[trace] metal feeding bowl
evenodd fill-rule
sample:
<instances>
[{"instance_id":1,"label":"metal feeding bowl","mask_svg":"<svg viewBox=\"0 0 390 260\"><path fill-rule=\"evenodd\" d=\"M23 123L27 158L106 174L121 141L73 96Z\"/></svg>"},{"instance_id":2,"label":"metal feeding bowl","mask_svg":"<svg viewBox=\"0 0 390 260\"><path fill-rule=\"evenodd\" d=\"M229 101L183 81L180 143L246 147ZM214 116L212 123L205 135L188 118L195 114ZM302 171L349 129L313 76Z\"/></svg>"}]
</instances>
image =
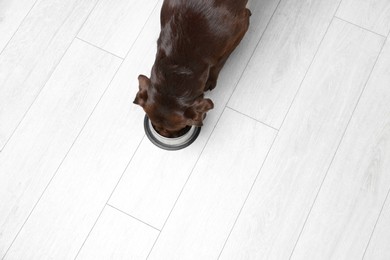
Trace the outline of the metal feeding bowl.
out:
<instances>
[{"instance_id":1,"label":"metal feeding bowl","mask_svg":"<svg viewBox=\"0 0 390 260\"><path fill-rule=\"evenodd\" d=\"M153 144L162 149L173 151L182 149L187 147L193 143L197 138L201 130L201 127L193 126L187 128L181 136L174 138L168 138L161 135L156 131L148 117L145 114L144 123L144 127L146 135Z\"/></svg>"}]
</instances>

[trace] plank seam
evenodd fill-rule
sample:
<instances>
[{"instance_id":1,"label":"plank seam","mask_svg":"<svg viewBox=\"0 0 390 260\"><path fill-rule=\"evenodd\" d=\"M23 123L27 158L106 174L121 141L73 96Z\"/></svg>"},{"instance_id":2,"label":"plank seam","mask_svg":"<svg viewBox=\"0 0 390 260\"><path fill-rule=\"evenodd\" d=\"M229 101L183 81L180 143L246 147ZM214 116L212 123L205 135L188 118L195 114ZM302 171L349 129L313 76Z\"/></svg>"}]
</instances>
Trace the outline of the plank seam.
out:
<instances>
[{"instance_id":1,"label":"plank seam","mask_svg":"<svg viewBox=\"0 0 390 260\"><path fill-rule=\"evenodd\" d=\"M72 45L74 41L75 37L74 37L64 52L59 59L57 64L53 66L52 70L49 74L44 82L43 86L40 88L30 105L29 105L27 109L7 140L4 144L3 147L0 147L0 152L2 152L5 148L14 135L16 131L24 120L26 116L40 95L55 71L59 65L62 61L63 58L67 53L69 49ZM97 4L100 0L97 0L97 1L78 30L75 35L77 36L88 19L90 15L95 8ZM66 19L64 19L63 23L59 27L55 33L55 36L58 32L61 27L62 28L63 24L65 23Z\"/></svg>"},{"instance_id":2,"label":"plank seam","mask_svg":"<svg viewBox=\"0 0 390 260\"><path fill-rule=\"evenodd\" d=\"M243 116L253 120L263 125L276 131L277 132L279 132L279 129L273 127L261 121L246 114L235 109L234 109L231 107L227 105L226 107L235 112Z\"/></svg>"},{"instance_id":3,"label":"plank seam","mask_svg":"<svg viewBox=\"0 0 390 260\"><path fill-rule=\"evenodd\" d=\"M376 222L370 235L369 240L366 247L364 252L363 255L362 259L365 259L365 256L371 242L372 238L374 234L378 223L380 219L384 208L389 197L390 191L390 187L389 189L385 199L380 212L377 218Z\"/></svg>"},{"instance_id":4,"label":"plank seam","mask_svg":"<svg viewBox=\"0 0 390 260\"><path fill-rule=\"evenodd\" d=\"M108 54L109 54L121 60L124 60L124 58L117 55L96 45L90 42L78 37L77 35L75 38L95 48L107 53Z\"/></svg>"},{"instance_id":5,"label":"plank seam","mask_svg":"<svg viewBox=\"0 0 390 260\"><path fill-rule=\"evenodd\" d=\"M338 19L344 22L359 28L363 30L374 34L383 38L383 37L385 38L388 36L380 34L373 31L362 26L358 25L354 23L344 19L336 15L335 14L334 18Z\"/></svg>"},{"instance_id":6,"label":"plank seam","mask_svg":"<svg viewBox=\"0 0 390 260\"><path fill-rule=\"evenodd\" d=\"M120 182L126 171L130 163L134 157L142 143L145 137L145 135L144 135L133 154L129 162L123 171L122 174L116 184L116 185L111 193L103 207L98 216L96 220L92 226L86 237L83 242L74 259L78 259L77 258L82 249L89 237L93 230L100 218L106 206L106 205L110 205L108 203L116 188Z\"/></svg>"},{"instance_id":7,"label":"plank seam","mask_svg":"<svg viewBox=\"0 0 390 260\"><path fill-rule=\"evenodd\" d=\"M77 140L78 137L82 132L89 119L93 113L100 101L106 91L107 91L108 87L107 87L100 98L98 102L93 109L87 120L78 134L67 152L51 178L40 196L22 225L3 256L2 260L4 260L7 254L11 248L25 225L43 196L45 192L56 175L56 174ZM39 92L19 123L10 137L3 147L3 149L12 137L18 127L24 119L26 115L40 94L47 84L47 83L53 74L57 69L63 58L66 54L76 38L73 38L71 42L60 59L58 63L53 70L46 81L46 82ZM99 1L98 0L87 16L83 23L80 27L78 31L80 31L83 26L96 6ZM119 66L117 70L118 71L121 66ZM116 72L113 77L115 78ZM76 35L79 33L77 31Z\"/></svg>"},{"instance_id":8,"label":"plank seam","mask_svg":"<svg viewBox=\"0 0 390 260\"><path fill-rule=\"evenodd\" d=\"M176 205L190 178L198 162L210 139L215 130L215 129L219 122L223 114L226 109L226 107L225 107L222 112L220 117L219 117L210 134L205 144L202 149L202 150L195 163L192 169L183 186L177 198L174 203L174 204L167 217L161 229L161 231L157 237L146 259L148 259L156 244L165 226L168 221L170 216L174 209Z\"/></svg>"},{"instance_id":9,"label":"plank seam","mask_svg":"<svg viewBox=\"0 0 390 260\"><path fill-rule=\"evenodd\" d=\"M141 220L140 219L133 216L124 211L123 211L118 208L114 206L109 203L106 204L106 205L125 215L129 217L130 217L138 222L139 222L159 232L161 232L161 230Z\"/></svg>"},{"instance_id":10,"label":"plank seam","mask_svg":"<svg viewBox=\"0 0 390 260\"><path fill-rule=\"evenodd\" d=\"M257 174L249 190L247 195L233 224L228 235L220 252L217 259L221 259L220 258L231 235L238 220L241 215L243 209L248 199L261 172L264 166L271 151L274 144L277 139L279 133L277 132L271 145Z\"/></svg>"},{"instance_id":11,"label":"plank seam","mask_svg":"<svg viewBox=\"0 0 390 260\"><path fill-rule=\"evenodd\" d=\"M272 20L275 15L275 14L279 7L282 0L279 0L278 4L276 6L263 31L261 36L255 46L239 78L233 89L232 93L226 103L226 107L230 103L231 99L234 95L240 82L244 75L244 74L253 58L253 56L259 47L260 43L262 40L266 31L267 31Z\"/></svg>"},{"instance_id":12,"label":"plank seam","mask_svg":"<svg viewBox=\"0 0 390 260\"><path fill-rule=\"evenodd\" d=\"M304 83L311 68L315 60L320 49L323 44L324 39L327 34L335 16L341 4L342 0L340 0L339 4L323 36L314 55L304 76L294 96L285 116L279 129L281 129L283 126L285 121L289 114L292 107L295 102L296 98L298 95L302 87L303 83Z\"/></svg>"},{"instance_id":13,"label":"plank seam","mask_svg":"<svg viewBox=\"0 0 390 260\"><path fill-rule=\"evenodd\" d=\"M237 88L238 84L243 76L244 73L250 62L264 35L278 8L280 4L281 0L279 0L279 1L273 12L273 13L268 21L266 26L259 40L255 46L250 57L237 82L235 87L232 92L232 93L229 98L225 104L225 106L219 117L212 130L204 146L195 163L178 196L172 208L169 213L167 218L164 223L161 229L161 231L157 237L146 259L148 259L154 248L167 222L176 205L192 174L197 164L205 149L221 118L224 113L224 112L228 106L230 100L234 94L236 88Z\"/></svg>"},{"instance_id":14,"label":"plank seam","mask_svg":"<svg viewBox=\"0 0 390 260\"><path fill-rule=\"evenodd\" d=\"M354 116L356 110L364 93L374 70L385 45L385 42L384 42L377 56L369 75L361 92L357 101L350 117L342 135L334 154L330 163L327 169L316 195L309 211L307 215L298 237L291 253L289 259L291 259L305 227L310 216L313 208L316 203L318 196L320 192L331 167L338 153L340 147L348 130L350 124ZM337 19L337 17L334 18Z\"/></svg>"},{"instance_id":15,"label":"plank seam","mask_svg":"<svg viewBox=\"0 0 390 260\"><path fill-rule=\"evenodd\" d=\"M96 220L83 242L74 259L76 259L81 251L84 245L88 239L91 233L103 212L106 205L110 205L112 208L112 206L108 203L111 198L117 187L121 181L128 167L132 161L139 148L143 142L145 136L144 134L132 156L126 166L120 177L107 200ZM161 0L157 0L155 6L149 15L144 24L137 37L131 46L121 63L118 69L119 70L129 54L138 40L146 25L149 21L151 17ZM112 82L110 82L108 86L110 86ZM114 79L116 75L116 72L113 78Z\"/></svg>"},{"instance_id":16,"label":"plank seam","mask_svg":"<svg viewBox=\"0 0 390 260\"><path fill-rule=\"evenodd\" d=\"M1 56L6 48L7 48L9 44L19 30L21 26L24 22L25 20L31 12L32 10L35 6L38 1L39 0L36 0L30 9L22 20L17 28L5 45L1 51L0 54L0 58Z\"/></svg>"}]
</instances>

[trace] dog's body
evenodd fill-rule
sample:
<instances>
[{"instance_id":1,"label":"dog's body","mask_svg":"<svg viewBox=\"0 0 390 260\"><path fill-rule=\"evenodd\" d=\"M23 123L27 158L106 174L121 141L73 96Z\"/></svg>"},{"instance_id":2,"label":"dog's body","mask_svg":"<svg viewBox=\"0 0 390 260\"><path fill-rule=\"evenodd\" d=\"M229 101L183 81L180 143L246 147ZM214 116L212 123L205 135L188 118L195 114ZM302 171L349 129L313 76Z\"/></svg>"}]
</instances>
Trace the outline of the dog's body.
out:
<instances>
[{"instance_id":1,"label":"dog's body","mask_svg":"<svg viewBox=\"0 0 390 260\"><path fill-rule=\"evenodd\" d=\"M139 75L139 91L134 103L142 106L158 132L166 137L174 137L178 135L179 131L189 125L201 126L206 113L214 106L211 100L204 98L204 91L211 90L216 86L219 73L229 56L240 42L248 29L250 12L246 7L247 0L164 0L161 12L161 32L158 41L158 48L155 62L152 71L150 79L143 75Z\"/></svg>"}]
</instances>

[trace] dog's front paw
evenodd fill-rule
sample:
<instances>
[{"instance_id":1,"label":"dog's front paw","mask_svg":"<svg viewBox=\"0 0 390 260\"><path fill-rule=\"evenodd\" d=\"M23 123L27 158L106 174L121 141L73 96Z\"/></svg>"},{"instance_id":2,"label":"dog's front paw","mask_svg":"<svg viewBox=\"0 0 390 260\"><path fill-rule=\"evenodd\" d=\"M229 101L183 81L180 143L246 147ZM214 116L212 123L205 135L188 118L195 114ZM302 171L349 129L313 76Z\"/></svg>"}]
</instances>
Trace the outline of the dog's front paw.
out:
<instances>
[{"instance_id":1,"label":"dog's front paw","mask_svg":"<svg viewBox=\"0 0 390 260\"><path fill-rule=\"evenodd\" d=\"M210 79L206 82L204 91L209 91L210 89L210 91L214 89L216 87L217 83L217 81L216 80L212 80Z\"/></svg>"}]
</instances>

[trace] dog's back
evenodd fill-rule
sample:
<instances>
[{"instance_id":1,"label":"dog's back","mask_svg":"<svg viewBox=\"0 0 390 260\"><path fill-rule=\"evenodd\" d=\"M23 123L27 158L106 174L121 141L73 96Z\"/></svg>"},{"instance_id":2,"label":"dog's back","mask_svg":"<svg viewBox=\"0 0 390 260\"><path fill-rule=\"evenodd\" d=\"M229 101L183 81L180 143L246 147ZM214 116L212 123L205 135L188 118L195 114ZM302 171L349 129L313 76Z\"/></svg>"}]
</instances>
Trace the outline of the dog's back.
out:
<instances>
[{"instance_id":1,"label":"dog's back","mask_svg":"<svg viewBox=\"0 0 390 260\"><path fill-rule=\"evenodd\" d=\"M187 61L199 57L206 59L218 59L231 49L234 44L232 40L243 28L242 23L247 20L246 11L246 6L247 0L165 0L163 6L161 14L161 32L159 40L159 46L166 56L176 56L176 60L184 59Z\"/></svg>"}]
</instances>

